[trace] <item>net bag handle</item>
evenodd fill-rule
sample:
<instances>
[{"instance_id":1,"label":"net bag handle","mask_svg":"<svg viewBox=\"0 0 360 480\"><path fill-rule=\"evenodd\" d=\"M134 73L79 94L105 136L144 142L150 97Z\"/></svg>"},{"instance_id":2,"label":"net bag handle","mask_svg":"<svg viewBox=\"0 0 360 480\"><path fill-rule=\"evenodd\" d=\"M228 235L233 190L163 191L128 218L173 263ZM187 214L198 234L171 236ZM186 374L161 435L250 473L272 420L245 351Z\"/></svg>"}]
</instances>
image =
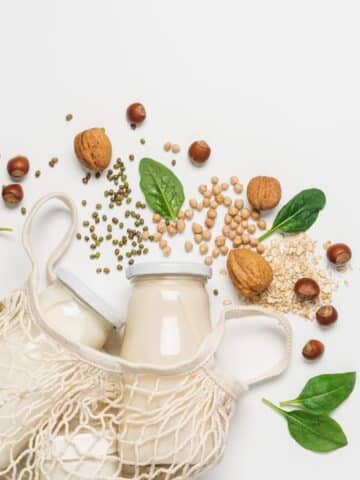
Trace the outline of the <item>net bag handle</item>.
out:
<instances>
[{"instance_id":1,"label":"net bag handle","mask_svg":"<svg viewBox=\"0 0 360 480\"><path fill-rule=\"evenodd\" d=\"M69 246L76 230L78 222L78 218L76 206L69 196L63 193L52 193L41 198L34 206L27 218L24 224L22 236L23 245L30 259L32 266L34 280L35 278L37 283L38 273L38 269L34 254L31 238L32 229L33 225L33 221L39 211L45 204L54 199L59 200L67 206L70 212L71 222L70 226L61 241L50 256L47 262L46 269L48 282L52 283L56 280L56 276L54 272L54 268L56 264L61 258Z\"/></svg>"},{"instance_id":2,"label":"net bag handle","mask_svg":"<svg viewBox=\"0 0 360 480\"><path fill-rule=\"evenodd\" d=\"M247 380L241 381L234 379L234 383L238 385L240 391L244 384L248 386L254 385L260 382L277 376L284 372L288 366L291 358L293 338L292 328L290 323L282 313L256 306L230 306L223 309L221 313L220 323L225 324L228 320L246 318L254 316L261 316L276 321L284 334L285 346L284 353L277 363L257 376Z\"/></svg>"}]
</instances>

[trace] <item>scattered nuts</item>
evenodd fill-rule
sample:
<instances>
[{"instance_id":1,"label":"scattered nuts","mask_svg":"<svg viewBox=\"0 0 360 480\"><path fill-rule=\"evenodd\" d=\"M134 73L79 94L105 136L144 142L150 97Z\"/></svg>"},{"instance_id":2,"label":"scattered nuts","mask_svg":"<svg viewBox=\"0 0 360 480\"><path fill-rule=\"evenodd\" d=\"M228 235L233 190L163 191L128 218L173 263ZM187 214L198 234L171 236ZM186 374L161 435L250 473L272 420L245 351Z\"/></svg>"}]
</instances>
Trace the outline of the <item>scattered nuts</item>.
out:
<instances>
[{"instance_id":1,"label":"scattered nuts","mask_svg":"<svg viewBox=\"0 0 360 480\"><path fill-rule=\"evenodd\" d=\"M213 249L212 254L213 258L217 258L220 254L220 250L218 248L214 248L216 249Z\"/></svg>"},{"instance_id":2,"label":"scattered nuts","mask_svg":"<svg viewBox=\"0 0 360 480\"><path fill-rule=\"evenodd\" d=\"M303 356L307 359L312 360L317 358L323 354L325 349L324 344L318 340L312 339L307 342L303 348L302 352Z\"/></svg>"},{"instance_id":3,"label":"scattered nuts","mask_svg":"<svg viewBox=\"0 0 360 480\"><path fill-rule=\"evenodd\" d=\"M197 223L193 223L192 226L192 232L195 234L201 234L203 229L201 225Z\"/></svg>"},{"instance_id":4,"label":"scattered nuts","mask_svg":"<svg viewBox=\"0 0 360 480\"><path fill-rule=\"evenodd\" d=\"M97 171L101 171L108 167L111 159L112 151L111 142L102 128L93 128L92 129L86 130L75 136L74 143L75 152L80 163L90 170Z\"/></svg>"},{"instance_id":5,"label":"scattered nuts","mask_svg":"<svg viewBox=\"0 0 360 480\"><path fill-rule=\"evenodd\" d=\"M265 230L267 226L265 221L263 220L259 220L257 223L258 228L262 230Z\"/></svg>"},{"instance_id":6,"label":"scattered nuts","mask_svg":"<svg viewBox=\"0 0 360 480\"><path fill-rule=\"evenodd\" d=\"M227 255L229 250L229 247L225 245L224 245L219 248L219 249L222 255Z\"/></svg>"},{"instance_id":7,"label":"scattered nuts","mask_svg":"<svg viewBox=\"0 0 360 480\"><path fill-rule=\"evenodd\" d=\"M235 193L242 193L243 189L243 185L239 183L238 183L234 185L234 189Z\"/></svg>"},{"instance_id":8,"label":"scattered nuts","mask_svg":"<svg viewBox=\"0 0 360 480\"><path fill-rule=\"evenodd\" d=\"M164 151L168 152L170 151L172 147L172 143L170 142L166 142L163 147Z\"/></svg>"},{"instance_id":9,"label":"scattered nuts","mask_svg":"<svg viewBox=\"0 0 360 480\"><path fill-rule=\"evenodd\" d=\"M343 265L345 264L351 259L352 253L351 249L345 244L343 243L335 243L337 244L332 244L327 250L327 257L330 262L336 265Z\"/></svg>"},{"instance_id":10,"label":"scattered nuts","mask_svg":"<svg viewBox=\"0 0 360 480\"><path fill-rule=\"evenodd\" d=\"M259 210L268 210L273 208L279 204L281 197L281 187L280 183L277 179L273 177L262 176L258 176L251 179L248 185L247 190L247 194L248 200L254 209Z\"/></svg>"},{"instance_id":11,"label":"scattered nuts","mask_svg":"<svg viewBox=\"0 0 360 480\"><path fill-rule=\"evenodd\" d=\"M4 201L7 205L12 206L19 204L23 199L24 195L21 185L17 184L9 184L11 185L3 186L2 191L2 197Z\"/></svg>"},{"instance_id":12,"label":"scattered nuts","mask_svg":"<svg viewBox=\"0 0 360 480\"><path fill-rule=\"evenodd\" d=\"M189 220L191 220L193 218L194 214L193 210L189 209L188 208L185 212L185 217Z\"/></svg>"},{"instance_id":13,"label":"scattered nuts","mask_svg":"<svg viewBox=\"0 0 360 480\"><path fill-rule=\"evenodd\" d=\"M310 278L305 277L300 279L295 283L294 290L299 299L304 300L313 300L317 298L320 294L320 290L319 286L316 281Z\"/></svg>"},{"instance_id":14,"label":"scattered nuts","mask_svg":"<svg viewBox=\"0 0 360 480\"><path fill-rule=\"evenodd\" d=\"M231 279L234 285L244 297L252 298L266 290L272 281L273 277L272 269L269 263L261 256L257 253L247 249L242 248L236 249L230 251L227 261L227 268Z\"/></svg>"},{"instance_id":15,"label":"scattered nuts","mask_svg":"<svg viewBox=\"0 0 360 480\"><path fill-rule=\"evenodd\" d=\"M195 243L200 244L202 241L202 234L196 234L195 233L194 238Z\"/></svg>"},{"instance_id":16,"label":"scattered nuts","mask_svg":"<svg viewBox=\"0 0 360 480\"><path fill-rule=\"evenodd\" d=\"M208 218L205 220L205 224L209 229L213 228L214 224L214 220L210 218Z\"/></svg>"},{"instance_id":17,"label":"scattered nuts","mask_svg":"<svg viewBox=\"0 0 360 480\"><path fill-rule=\"evenodd\" d=\"M329 325L335 322L338 318L338 313L336 309L331 305L324 305L317 310L316 315L317 322L321 325Z\"/></svg>"},{"instance_id":18,"label":"scattered nuts","mask_svg":"<svg viewBox=\"0 0 360 480\"><path fill-rule=\"evenodd\" d=\"M13 158L8 162L7 166L7 170L10 176L18 180L24 177L28 173L30 166L29 161L26 157L22 156L18 156Z\"/></svg>"},{"instance_id":19,"label":"scattered nuts","mask_svg":"<svg viewBox=\"0 0 360 480\"><path fill-rule=\"evenodd\" d=\"M264 253L265 249L264 245L260 244L257 247L257 253L261 254L260 255Z\"/></svg>"},{"instance_id":20,"label":"scattered nuts","mask_svg":"<svg viewBox=\"0 0 360 480\"><path fill-rule=\"evenodd\" d=\"M212 236L212 232L210 230L206 229L204 231L203 229L202 236L203 240L208 241L210 241Z\"/></svg>"},{"instance_id":21,"label":"scattered nuts","mask_svg":"<svg viewBox=\"0 0 360 480\"><path fill-rule=\"evenodd\" d=\"M238 183L238 177L236 176L231 176L230 180L230 184L234 186L234 185Z\"/></svg>"},{"instance_id":22,"label":"scattered nuts","mask_svg":"<svg viewBox=\"0 0 360 480\"><path fill-rule=\"evenodd\" d=\"M127 108L127 117L130 122L135 124L139 124L143 122L145 120L146 116L146 112L145 108L141 103L137 102L132 104Z\"/></svg>"},{"instance_id":23,"label":"scattered nuts","mask_svg":"<svg viewBox=\"0 0 360 480\"><path fill-rule=\"evenodd\" d=\"M177 232L182 233L185 229L185 223L183 219L178 219L176 223L176 226Z\"/></svg>"},{"instance_id":24,"label":"scattered nuts","mask_svg":"<svg viewBox=\"0 0 360 480\"><path fill-rule=\"evenodd\" d=\"M225 237L219 236L217 238L216 236L215 243L217 247L221 247L221 246L225 245L226 240Z\"/></svg>"},{"instance_id":25,"label":"scattered nuts","mask_svg":"<svg viewBox=\"0 0 360 480\"><path fill-rule=\"evenodd\" d=\"M205 141L201 140L200 141L196 141L192 143L190 147L188 152L191 160L196 166L200 166L204 164L208 159L211 153L211 150L209 146Z\"/></svg>"},{"instance_id":26,"label":"scattered nuts","mask_svg":"<svg viewBox=\"0 0 360 480\"><path fill-rule=\"evenodd\" d=\"M163 255L167 257L170 256L171 252L171 250L170 246L166 246L162 251L163 251Z\"/></svg>"},{"instance_id":27,"label":"scattered nuts","mask_svg":"<svg viewBox=\"0 0 360 480\"><path fill-rule=\"evenodd\" d=\"M245 220L249 218L250 217L250 213L249 209L245 208L242 208L240 212L241 217Z\"/></svg>"},{"instance_id":28,"label":"scattered nuts","mask_svg":"<svg viewBox=\"0 0 360 480\"><path fill-rule=\"evenodd\" d=\"M214 186L215 185L219 183L219 178L217 176L213 176L212 178L211 176L211 182Z\"/></svg>"}]
</instances>

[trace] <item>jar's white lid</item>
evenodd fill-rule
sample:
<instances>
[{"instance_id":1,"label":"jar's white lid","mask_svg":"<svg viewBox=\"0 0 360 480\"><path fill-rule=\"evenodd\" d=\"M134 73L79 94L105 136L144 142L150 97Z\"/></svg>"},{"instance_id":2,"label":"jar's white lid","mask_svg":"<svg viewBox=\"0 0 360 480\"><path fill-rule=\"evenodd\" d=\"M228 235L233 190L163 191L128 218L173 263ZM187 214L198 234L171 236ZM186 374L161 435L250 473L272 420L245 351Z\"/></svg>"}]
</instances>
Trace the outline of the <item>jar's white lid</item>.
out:
<instances>
[{"instance_id":1,"label":"jar's white lid","mask_svg":"<svg viewBox=\"0 0 360 480\"><path fill-rule=\"evenodd\" d=\"M211 278L212 274L212 269L205 265L199 263L185 262L147 262L145 263L140 263L132 266L127 269L126 274L127 278L130 279L136 277L148 275L159 275L163 274L182 275L186 275L201 276L207 278Z\"/></svg>"},{"instance_id":2,"label":"jar's white lid","mask_svg":"<svg viewBox=\"0 0 360 480\"><path fill-rule=\"evenodd\" d=\"M109 305L93 291L87 287L84 282L67 269L61 268L57 268L56 271L57 278L77 295L82 300L105 319L118 328L122 324L119 314Z\"/></svg>"}]
</instances>

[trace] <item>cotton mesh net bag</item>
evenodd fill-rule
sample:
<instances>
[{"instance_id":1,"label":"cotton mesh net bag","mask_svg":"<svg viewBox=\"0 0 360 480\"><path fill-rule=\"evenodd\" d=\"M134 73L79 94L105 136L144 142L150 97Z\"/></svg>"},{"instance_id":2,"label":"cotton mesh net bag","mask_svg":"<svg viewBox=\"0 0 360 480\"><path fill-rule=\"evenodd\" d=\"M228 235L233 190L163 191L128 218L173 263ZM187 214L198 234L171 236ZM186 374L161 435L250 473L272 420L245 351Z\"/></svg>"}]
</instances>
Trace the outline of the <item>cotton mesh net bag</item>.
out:
<instances>
[{"instance_id":1,"label":"cotton mesh net bag","mask_svg":"<svg viewBox=\"0 0 360 480\"><path fill-rule=\"evenodd\" d=\"M57 198L69 207L72 217L71 228L48 262L48 274L50 281L54 278L53 266L60 258L70 243L76 227L76 210L70 199L63 194L55 194L44 198L35 206L26 223L23 238L25 248L32 261L33 271L25 287L2 301L0 316L0 332L1 350L0 361L0 478L16 480L94 480L130 479L141 480L195 479L218 463L224 452L231 417L240 394L259 381L278 375L288 366L291 348L291 328L285 317L274 312L253 307L233 307L225 309L217 325L201 345L197 353L187 361L170 367L135 363L70 342L48 326L42 317L37 296L37 270L32 253L30 234L32 220L38 209L50 199ZM283 330L286 346L283 358L273 367L260 376L245 382L239 381L218 367L215 355L223 335L227 319L261 315L276 320Z\"/></svg>"}]
</instances>

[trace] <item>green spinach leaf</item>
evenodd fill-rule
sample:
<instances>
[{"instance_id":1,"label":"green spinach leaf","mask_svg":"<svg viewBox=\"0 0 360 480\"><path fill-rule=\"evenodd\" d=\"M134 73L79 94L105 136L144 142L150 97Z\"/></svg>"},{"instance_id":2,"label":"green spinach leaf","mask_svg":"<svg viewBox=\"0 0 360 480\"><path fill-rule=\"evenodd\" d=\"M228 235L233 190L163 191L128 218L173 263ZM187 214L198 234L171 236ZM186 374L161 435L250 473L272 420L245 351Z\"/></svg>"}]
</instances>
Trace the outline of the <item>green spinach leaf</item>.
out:
<instances>
[{"instance_id":1,"label":"green spinach leaf","mask_svg":"<svg viewBox=\"0 0 360 480\"><path fill-rule=\"evenodd\" d=\"M140 163L139 167L141 180L140 181L140 187L144 194L147 203L151 209L166 219L171 219L175 221L180 210L184 202L185 198L183 187L180 181L172 171L164 165L156 161L149 158L143 158Z\"/></svg>"},{"instance_id":2,"label":"green spinach leaf","mask_svg":"<svg viewBox=\"0 0 360 480\"><path fill-rule=\"evenodd\" d=\"M275 232L280 231L284 233L296 233L305 231L309 229L317 219L319 213L324 207L326 203L326 199L325 195L321 190L314 188L310 188L300 192L281 208L276 217L270 230L264 233L259 239L259 242L267 238Z\"/></svg>"},{"instance_id":3,"label":"green spinach leaf","mask_svg":"<svg viewBox=\"0 0 360 480\"><path fill-rule=\"evenodd\" d=\"M342 429L338 423L330 417L326 415L320 415L301 410L295 410L289 412L279 408L264 398L263 402L284 417L287 421L289 431L294 440L304 448L316 452L329 452L348 445L347 439Z\"/></svg>"},{"instance_id":4,"label":"green spinach leaf","mask_svg":"<svg viewBox=\"0 0 360 480\"><path fill-rule=\"evenodd\" d=\"M300 394L296 399L285 401L280 403L281 406L288 406L295 405L300 406L311 412L321 414L325 414L329 413L339 406L342 402L348 398L354 388L356 380L356 372L346 372L348 373L329 374L325 374L314 377L308 381Z\"/></svg>"}]
</instances>

